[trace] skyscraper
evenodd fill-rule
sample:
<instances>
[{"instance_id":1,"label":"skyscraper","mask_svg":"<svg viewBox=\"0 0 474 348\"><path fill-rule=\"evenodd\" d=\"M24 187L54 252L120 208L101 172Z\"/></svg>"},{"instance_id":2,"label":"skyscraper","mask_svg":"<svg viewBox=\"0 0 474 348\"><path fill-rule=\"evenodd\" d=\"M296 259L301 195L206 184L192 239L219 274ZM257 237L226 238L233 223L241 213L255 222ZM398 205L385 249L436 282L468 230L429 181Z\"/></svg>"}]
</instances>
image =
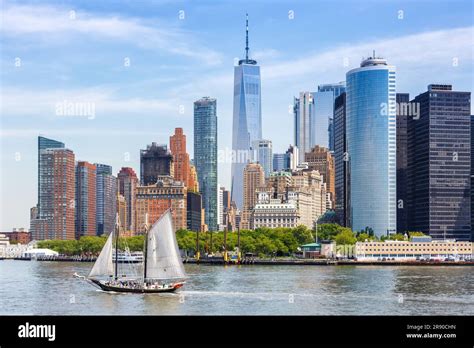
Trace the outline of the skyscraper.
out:
<instances>
[{"instance_id":1,"label":"skyscraper","mask_svg":"<svg viewBox=\"0 0 474 348\"><path fill-rule=\"evenodd\" d=\"M217 208L218 214L218 230L224 230L224 210L223 199L225 188L219 185L218 186L218 196L217 194L218 202L218 210Z\"/></svg>"},{"instance_id":2,"label":"skyscraper","mask_svg":"<svg viewBox=\"0 0 474 348\"><path fill-rule=\"evenodd\" d=\"M376 236L384 235L396 232L396 107L395 84L395 67L387 65L386 59L372 57L361 62L361 67L349 71L346 75L347 88L346 103L347 133L347 148L349 157L350 183L350 210L351 226L354 231L361 231L367 227L372 228Z\"/></svg>"},{"instance_id":3,"label":"skyscraper","mask_svg":"<svg viewBox=\"0 0 474 348\"><path fill-rule=\"evenodd\" d=\"M330 151L334 151L335 142L334 125L334 110L335 112L334 103L336 98L340 95L346 91L345 82L338 82L340 83L323 84L318 86L318 92L314 94L315 98L316 105L315 116L317 120L321 119L325 119L326 115L329 117L328 122L328 144L318 144L320 143L313 144L313 146L317 144L321 146L328 147Z\"/></svg>"},{"instance_id":4,"label":"skyscraper","mask_svg":"<svg viewBox=\"0 0 474 348\"><path fill-rule=\"evenodd\" d=\"M132 231L132 234L136 232L137 228L136 223L136 192L138 184L138 180L137 176L135 172L132 168L128 167L122 167L120 171L117 176L118 186L118 193L125 198L127 213L127 219L126 231Z\"/></svg>"},{"instance_id":5,"label":"skyscraper","mask_svg":"<svg viewBox=\"0 0 474 348\"><path fill-rule=\"evenodd\" d=\"M127 228L128 224L127 217L127 204L125 199L123 195L119 194L117 194L116 199L116 206L120 224L119 228L120 230L120 235L129 235L131 231ZM115 218L114 221L115 223Z\"/></svg>"},{"instance_id":6,"label":"skyscraper","mask_svg":"<svg viewBox=\"0 0 474 348\"><path fill-rule=\"evenodd\" d=\"M236 67L234 67L234 85L232 149L234 153L231 171L232 189L231 187L232 199L236 204L240 210L243 204L243 171L246 164L250 157L250 151L253 141L262 139L261 95L261 91L260 68L255 60L249 58L248 32L249 30L247 14L246 27L246 52L245 59L241 59Z\"/></svg>"},{"instance_id":7,"label":"skyscraper","mask_svg":"<svg viewBox=\"0 0 474 348\"><path fill-rule=\"evenodd\" d=\"M276 172L286 169L285 162L286 154L273 154L273 171L277 171Z\"/></svg>"},{"instance_id":8,"label":"skyscraper","mask_svg":"<svg viewBox=\"0 0 474 348\"><path fill-rule=\"evenodd\" d=\"M474 115L471 115L471 242L474 242Z\"/></svg>"},{"instance_id":9,"label":"skyscraper","mask_svg":"<svg viewBox=\"0 0 474 348\"><path fill-rule=\"evenodd\" d=\"M255 154L254 161L258 162L263 168L265 173L265 177L269 177L273 169L272 141L268 140L262 140L257 140L253 142L252 146L254 154Z\"/></svg>"},{"instance_id":10,"label":"skyscraper","mask_svg":"<svg viewBox=\"0 0 474 348\"><path fill-rule=\"evenodd\" d=\"M314 120L314 110L315 104L313 94L309 92L300 92L299 98L294 98L294 104L293 108L294 114L294 145L300 150L298 156L298 162L300 163L304 161L304 154L310 151L315 142L314 135L315 137ZM327 121L325 128L327 131Z\"/></svg>"},{"instance_id":11,"label":"skyscraper","mask_svg":"<svg viewBox=\"0 0 474 348\"><path fill-rule=\"evenodd\" d=\"M408 162L407 171L408 193L408 226L410 230L428 233L435 239L471 240L470 177L471 164L470 103L471 92L465 92L453 91L451 85L433 85L428 85L428 91L417 96L411 103L419 103L420 114L418 118L408 117Z\"/></svg>"},{"instance_id":12,"label":"skyscraper","mask_svg":"<svg viewBox=\"0 0 474 348\"><path fill-rule=\"evenodd\" d=\"M95 163L97 172L96 177L96 217L97 229L96 231L97 235L108 234L114 231L115 221L117 209L117 178L112 175L112 167L108 165Z\"/></svg>"},{"instance_id":13,"label":"skyscraper","mask_svg":"<svg viewBox=\"0 0 474 348\"><path fill-rule=\"evenodd\" d=\"M216 99L205 97L194 103L194 162L196 167L199 184L199 188L202 195L203 204L205 211L205 220L210 231L217 231L218 227L217 200L218 189L217 178L217 112Z\"/></svg>"},{"instance_id":14,"label":"skyscraper","mask_svg":"<svg viewBox=\"0 0 474 348\"><path fill-rule=\"evenodd\" d=\"M349 219L349 182L348 161L346 139L346 94L345 92L336 98L335 102L334 123L334 137L335 141L334 148L335 170L335 194L336 198L335 209L339 223L343 226L350 226Z\"/></svg>"},{"instance_id":15,"label":"skyscraper","mask_svg":"<svg viewBox=\"0 0 474 348\"><path fill-rule=\"evenodd\" d=\"M42 150L50 148L65 148L65 144L61 142L51 139L46 138L41 136L38 136L38 193L37 191L38 197L38 214L40 209L39 205L40 199L40 193L42 190L42 185L44 181L41 178L40 167L41 169L41 157L40 155Z\"/></svg>"},{"instance_id":16,"label":"skyscraper","mask_svg":"<svg viewBox=\"0 0 474 348\"><path fill-rule=\"evenodd\" d=\"M331 152L327 148L316 145L311 151L305 154L305 162L308 163L308 169L315 170L319 171L323 178L323 181L326 185L326 192L330 196L329 200L331 209L334 209L335 203L335 167L334 158Z\"/></svg>"},{"instance_id":17,"label":"skyscraper","mask_svg":"<svg viewBox=\"0 0 474 348\"><path fill-rule=\"evenodd\" d=\"M202 195L198 192L188 191L187 194L187 201L186 199L187 209L186 213L187 219L187 229L190 231L202 231L203 226L202 223Z\"/></svg>"},{"instance_id":18,"label":"skyscraper","mask_svg":"<svg viewBox=\"0 0 474 348\"><path fill-rule=\"evenodd\" d=\"M156 183L158 176L168 175L170 176L174 176L174 172L173 157L166 145L160 145L154 142L145 149L140 150L140 177L141 185L151 185Z\"/></svg>"},{"instance_id":19,"label":"skyscraper","mask_svg":"<svg viewBox=\"0 0 474 348\"><path fill-rule=\"evenodd\" d=\"M403 112L408 109L402 106L409 103L409 93L397 93L396 96L397 107L396 128L396 146L397 150L396 154L397 180L397 232L402 233L407 232L407 151L408 142L407 133L408 117L412 117L414 115L409 115L405 112Z\"/></svg>"},{"instance_id":20,"label":"skyscraper","mask_svg":"<svg viewBox=\"0 0 474 348\"><path fill-rule=\"evenodd\" d=\"M261 165L257 163L248 163L244 170L244 202L242 218L241 223L241 229L247 229L252 228L251 223L251 214L256 202L256 192L257 188L265 185L265 173Z\"/></svg>"},{"instance_id":21,"label":"skyscraper","mask_svg":"<svg viewBox=\"0 0 474 348\"><path fill-rule=\"evenodd\" d=\"M32 233L32 240L57 239L70 240L75 239L75 158L74 154L71 150L64 148L46 148L39 150L40 154L39 181L41 181L39 196L39 208L37 218L32 220L30 229Z\"/></svg>"},{"instance_id":22,"label":"skyscraper","mask_svg":"<svg viewBox=\"0 0 474 348\"><path fill-rule=\"evenodd\" d=\"M175 134L170 137L170 151L173 156L174 170L174 176L175 180L182 181L189 190L194 190L195 186L194 178L191 172L191 168L190 159L189 155L186 150L186 135L184 135L182 128L175 128Z\"/></svg>"},{"instance_id":23,"label":"skyscraper","mask_svg":"<svg viewBox=\"0 0 474 348\"><path fill-rule=\"evenodd\" d=\"M145 233L145 227L146 217L148 214L148 223L151 225L157 221L167 210L171 208L171 212L174 230L187 229L187 189L183 182L174 180L174 178L168 175L166 176L158 176L156 183L152 185L141 186L137 186L136 203L136 227L138 233Z\"/></svg>"},{"instance_id":24,"label":"skyscraper","mask_svg":"<svg viewBox=\"0 0 474 348\"><path fill-rule=\"evenodd\" d=\"M75 192L76 202L75 218L76 218L75 226L76 232L76 238L78 239L82 236L95 236L97 227L96 222L96 184L97 186L96 177L96 166L90 163L83 161L79 161L76 166L76 188Z\"/></svg>"},{"instance_id":25,"label":"skyscraper","mask_svg":"<svg viewBox=\"0 0 474 348\"><path fill-rule=\"evenodd\" d=\"M285 154L285 170L287 169L292 170L296 170L299 164L300 164L299 155L300 152L298 147L292 145L291 144Z\"/></svg>"}]
</instances>

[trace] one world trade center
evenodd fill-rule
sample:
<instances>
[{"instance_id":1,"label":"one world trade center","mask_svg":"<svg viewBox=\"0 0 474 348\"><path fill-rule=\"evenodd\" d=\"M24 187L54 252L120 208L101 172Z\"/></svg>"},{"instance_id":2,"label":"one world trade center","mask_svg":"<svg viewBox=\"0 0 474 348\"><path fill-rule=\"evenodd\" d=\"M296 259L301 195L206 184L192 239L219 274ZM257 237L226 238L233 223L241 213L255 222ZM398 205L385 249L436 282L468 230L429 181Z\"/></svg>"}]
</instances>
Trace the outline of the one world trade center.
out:
<instances>
[{"instance_id":1,"label":"one world trade center","mask_svg":"<svg viewBox=\"0 0 474 348\"><path fill-rule=\"evenodd\" d=\"M243 173L245 165L251 158L251 145L253 141L262 139L261 95L261 89L260 68L255 60L249 58L248 21L248 14L246 20L246 38L245 59L239 60L238 66L234 66L234 91L233 114L233 129L232 148L233 152L232 161L232 170L231 174L232 180L232 199L240 210L243 204Z\"/></svg>"}]
</instances>

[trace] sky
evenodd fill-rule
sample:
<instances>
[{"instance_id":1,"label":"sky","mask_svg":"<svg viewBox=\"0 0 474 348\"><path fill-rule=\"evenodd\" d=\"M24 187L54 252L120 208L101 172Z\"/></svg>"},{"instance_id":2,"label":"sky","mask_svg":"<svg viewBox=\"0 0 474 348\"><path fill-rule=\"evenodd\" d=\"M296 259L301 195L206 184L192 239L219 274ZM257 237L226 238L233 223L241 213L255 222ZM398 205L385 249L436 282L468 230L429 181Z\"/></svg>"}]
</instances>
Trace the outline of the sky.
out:
<instances>
[{"instance_id":1,"label":"sky","mask_svg":"<svg viewBox=\"0 0 474 348\"><path fill-rule=\"evenodd\" d=\"M250 56L261 65L263 137L272 140L274 153L283 153L293 141L293 118L289 107L300 91L316 91L319 84L344 81L346 72L358 66L362 58L371 55L373 50L397 68L397 92L408 92L412 98L425 91L429 83L450 83L455 90L473 91L473 6L471 0L395 1L240 0L236 1L198 0L188 1L114 1L110 0L92 1L0 1L1 16L0 27L0 231L10 231L14 227L29 227L29 209L37 203L37 136L41 135L61 141L74 151L78 160L112 165L115 175L123 165L133 167L139 176L139 151L152 142L167 143L175 127L182 127L187 137L187 150L193 158L193 102L204 96L217 98L218 147L221 154L231 149L232 134L233 66L245 53L245 12L250 15ZM231 164L222 155L218 167L219 183L229 189ZM65 107L66 104L85 108L72 110Z\"/></svg>"}]
</instances>

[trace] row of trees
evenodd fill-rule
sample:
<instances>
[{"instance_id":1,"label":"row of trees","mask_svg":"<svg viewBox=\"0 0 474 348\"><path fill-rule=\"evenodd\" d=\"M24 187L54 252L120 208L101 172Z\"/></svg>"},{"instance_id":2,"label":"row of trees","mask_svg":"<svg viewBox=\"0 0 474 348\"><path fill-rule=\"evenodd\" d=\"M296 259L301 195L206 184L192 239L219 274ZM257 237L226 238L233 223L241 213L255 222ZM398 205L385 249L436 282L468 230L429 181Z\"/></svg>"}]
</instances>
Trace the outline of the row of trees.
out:
<instances>
[{"instance_id":1,"label":"row of trees","mask_svg":"<svg viewBox=\"0 0 474 348\"><path fill-rule=\"evenodd\" d=\"M402 241L417 236L424 236L424 233L420 232L409 232L405 235L400 233L387 235L389 236L384 235L379 238L375 236L374 232L370 227L358 232L354 232L349 228L341 226L335 223L326 223L318 226L317 236L319 240L334 240L339 245L355 244L356 242L371 241L398 240Z\"/></svg>"},{"instance_id":2,"label":"row of trees","mask_svg":"<svg viewBox=\"0 0 474 348\"><path fill-rule=\"evenodd\" d=\"M240 248L243 253L254 253L261 256L270 255L285 256L296 252L301 245L314 241L312 231L303 226L299 226L295 228L261 228L254 230L241 230L240 235ZM61 254L68 255L96 255L99 253L106 241L106 236L97 237L91 236L82 237L78 240L47 240L38 242L38 248L48 248L56 251ZM200 252L212 253L222 252L224 249L224 239L226 239L226 249L229 251L235 250L238 245L238 232L228 232L226 238L224 238L224 232L205 232L199 234L199 248ZM197 250L196 232L184 230L179 230L176 234L179 248L193 253ZM131 251L143 251L144 239L143 235L125 238L119 238L119 248L123 249L127 248Z\"/></svg>"},{"instance_id":3,"label":"row of trees","mask_svg":"<svg viewBox=\"0 0 474 348\"><path fill-rule=\"evenodd\" d=\"M243 253L253 253L262 256L286 256L291 255L298 251L300 246L314 241L317 236L318 241L325 240L333 240L338 245L354 245L357 241L378 240L371 229L358 232L354 232L349 228L341 226L335 223L326 223L318 226L317 233L301 225L295 228L260 228L253 230L240 230L240 248ZM47 240L38 242L38 247L51 249L65 255L98 255L106 240L105 236L98 237L86 236L76 240ZM199 252L216 253L221 252L225 249L231 251L236 249L239 241L238 232L227 232L226 239L224 232L205 232L199 234ZM196 232L185 230L179 230L176 234L179 248L193 253L197 250ZM144 239L143 235L119 239L119 248L123 250L127 248L131 251L143 251ZM400 234L384 236L379 240L392 239L397 240L404 240L406 235ZM409 236L424 235L420 232L411 232Z\"/></svg>"}]
</instances>

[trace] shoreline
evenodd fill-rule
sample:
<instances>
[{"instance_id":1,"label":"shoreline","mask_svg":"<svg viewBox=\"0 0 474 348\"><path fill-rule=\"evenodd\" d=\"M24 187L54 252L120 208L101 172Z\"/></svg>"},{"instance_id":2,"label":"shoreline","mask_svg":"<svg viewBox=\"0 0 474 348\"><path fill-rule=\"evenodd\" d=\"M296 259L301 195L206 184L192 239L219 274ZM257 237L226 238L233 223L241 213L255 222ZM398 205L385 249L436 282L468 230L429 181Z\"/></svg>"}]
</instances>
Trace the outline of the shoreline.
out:
<instances>
[{"instance_id":1,"label":"shoreline","mask_svg":"<svg viewBox=\"0 0 474 348\"><path fill-rule=\"evenodd\" d=\"M193 258L182 259L184 264L221 265L237 266L241 265L245 266L260 265L279 266L277 265L286 266L290 265L295 266L357 266L474 266L474 261L464 261L460 262L450 261L428 262L424 261L365 261L343 260L321 259L290 259L286 260L256 259L243 259L240 263L231 261L225 262L222 258L210 259L203 259L197 260ZM0 260L32 261L51 262L95 262L96 258L63 257L51 258L39 258L35 259L29 258L15 257L17 258L0 258ZM122 261L121 263L138 263L134 262Z\"/></svg>"}]
</instances>

